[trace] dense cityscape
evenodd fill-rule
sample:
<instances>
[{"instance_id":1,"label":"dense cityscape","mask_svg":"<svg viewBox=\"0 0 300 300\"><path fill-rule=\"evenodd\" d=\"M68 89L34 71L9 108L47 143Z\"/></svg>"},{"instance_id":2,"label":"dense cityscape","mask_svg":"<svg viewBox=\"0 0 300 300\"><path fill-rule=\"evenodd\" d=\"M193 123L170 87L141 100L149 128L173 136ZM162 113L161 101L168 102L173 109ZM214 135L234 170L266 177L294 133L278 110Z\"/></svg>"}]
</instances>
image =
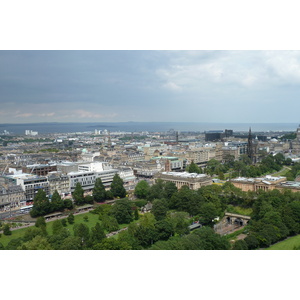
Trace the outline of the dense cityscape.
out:
<instances>
[{"instance_id":1,"label":"dense cityscape","mask_svg":"<svg viewBox=\"0 0 300 300\"><path fill-rule=\"evenodd\" d=\"M163 132L126 132L94 129L88 132L52 133L42 134L29 128L22 134L15 134L5 130L0 135L0 165L1 171L0 216L1 227L0 248L9 250L78 249L128 250L149 249L153 250L176 249L222 250L237 249L246 250L267 248L280 241L300 233L299 205L300 193L300 127L291 132L281 131L256 132L250 130L238 132L230 129L199 131L177 131L173 129Z\"/></svg>"}]
</instances>

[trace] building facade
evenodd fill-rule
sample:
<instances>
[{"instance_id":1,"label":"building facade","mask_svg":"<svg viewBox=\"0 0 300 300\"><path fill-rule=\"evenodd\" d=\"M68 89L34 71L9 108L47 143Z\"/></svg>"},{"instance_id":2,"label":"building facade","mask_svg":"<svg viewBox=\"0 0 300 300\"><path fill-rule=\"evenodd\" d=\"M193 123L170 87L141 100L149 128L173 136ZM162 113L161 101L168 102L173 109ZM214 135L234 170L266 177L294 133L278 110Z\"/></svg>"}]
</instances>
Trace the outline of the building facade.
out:
<instances>
[{"instance_id":1,"label":"building facade","mask_svg":"<svg viewBox=\"0 0 300 300\"><path fill-rule=\"evenodd\" d=\"M184 172L161 172L163 173L158 173L154 175L154 178L163 180L165 182L173 182L179 190L182 186L187 186L192 190L196 190L202 187L203 186L211 185L212 181L211 177L205 174L201 174Z\"/></svg>"}]
</instances>

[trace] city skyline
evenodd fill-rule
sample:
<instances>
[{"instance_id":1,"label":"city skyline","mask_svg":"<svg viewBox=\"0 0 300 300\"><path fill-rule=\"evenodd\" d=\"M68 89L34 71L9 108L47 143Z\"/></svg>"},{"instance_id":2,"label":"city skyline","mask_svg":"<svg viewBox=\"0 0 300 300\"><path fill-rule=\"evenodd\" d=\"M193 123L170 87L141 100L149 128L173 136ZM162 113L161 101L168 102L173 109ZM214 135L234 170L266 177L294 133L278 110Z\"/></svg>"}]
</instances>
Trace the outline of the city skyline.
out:
<instances>
[{"instance_id":1,"label":"city skyline","mask_svg":"<svg viewBox=\"0 0 300 300\"><path fill-rule=\"evenodd\" d=\"M0 51L0 83L1 123L69 122L195 122L228 123L300 123L297 114L300 81L300 51L247 51L243 50L231 51L195 51L132 51L76 51Z\"/></svg>"}]
</instances>

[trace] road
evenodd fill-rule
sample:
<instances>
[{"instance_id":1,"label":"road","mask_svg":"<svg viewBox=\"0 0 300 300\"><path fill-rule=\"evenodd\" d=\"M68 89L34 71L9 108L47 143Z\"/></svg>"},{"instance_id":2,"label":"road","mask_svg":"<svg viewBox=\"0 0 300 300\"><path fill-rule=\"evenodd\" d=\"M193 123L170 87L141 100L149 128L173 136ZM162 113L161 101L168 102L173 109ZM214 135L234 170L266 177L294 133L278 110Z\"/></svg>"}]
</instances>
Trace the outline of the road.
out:
<instances>
[{"instance_id":1,"label":"road","mask_svg":"<svg viewBox=\"0 0 300 300\"><path fill-rule=\"evenodd\" d=\"M19 216L24 215L19 209L17 210L8 211L1 213L0 214L0 220L6 219L8 218L15 217Z\"/></svg>"}]
</instances>

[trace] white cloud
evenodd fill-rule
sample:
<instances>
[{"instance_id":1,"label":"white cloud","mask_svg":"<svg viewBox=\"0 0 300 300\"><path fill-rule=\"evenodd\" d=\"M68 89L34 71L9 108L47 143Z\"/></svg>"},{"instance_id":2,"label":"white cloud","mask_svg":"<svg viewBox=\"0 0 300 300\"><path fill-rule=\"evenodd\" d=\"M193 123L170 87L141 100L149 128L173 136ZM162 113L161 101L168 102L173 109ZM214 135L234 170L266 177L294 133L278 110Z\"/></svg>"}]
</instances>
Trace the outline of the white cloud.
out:
<instances>
[{"instance_id":1,"label":"white cloud","mask_svg":"<svg viewBox=\"0 0 300 300\"><path fill-rule=\"evenodd\" d=\"M203 89L206 85L217 84L225 88L228 86L234 86L249 89L261 89L288 84L300 84L300 53L297 51L205 51L180 52L175 53L171 52L171 57L168 67L159 69L156 73L159 78L164 82L163 86L172 89L180 88L182 90L199 89Z\"/></svg>"}]
</instances>

